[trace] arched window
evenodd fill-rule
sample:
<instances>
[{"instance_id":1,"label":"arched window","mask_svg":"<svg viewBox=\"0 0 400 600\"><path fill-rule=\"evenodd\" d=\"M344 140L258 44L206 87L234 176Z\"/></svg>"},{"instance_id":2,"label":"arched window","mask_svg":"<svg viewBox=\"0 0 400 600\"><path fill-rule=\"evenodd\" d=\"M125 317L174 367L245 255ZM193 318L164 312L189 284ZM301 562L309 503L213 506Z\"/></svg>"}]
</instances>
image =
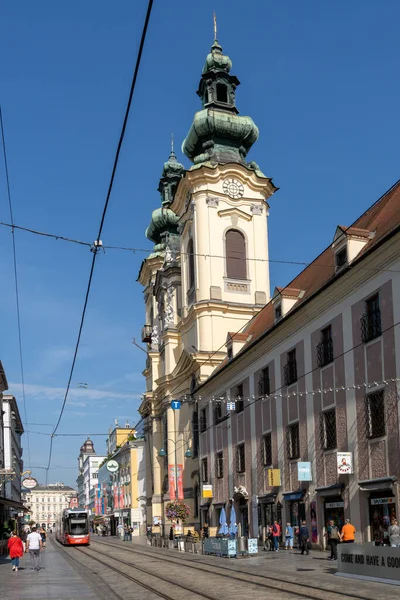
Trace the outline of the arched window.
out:
<instances>
[{"instance_id":1,"label":"arched window","mask_svg":"<svg viewBox=\"0 0 400 600\"><path fill-rule=\"evenodd\" d=\"M226 236L226 272L228 278L245 279L247 275L246 262L246 248L244 235L240 231L233 229L227 231Z\"/></svg>"},{"instance_id":2,"label":"arched window","mask_svg":"<svg viewBox=\"0 0 400 600\"><path fill-rule=\"evenodd\" d=\"M217 101L220 102L227 103L228 101L227 87L226 85L222 83L218 83L216 86Z\"/></svg>"},{"instance_id":3,"label":"arched window","mask_svg":"<svg viewBox=\"0 0 400 600\"><path fill-rule=\"evenodd\" d=\"M193 286L194 288L195 280L195 269L194 254L194 250L193 239L190 239L187 247L188 263L188 286L190 290Z\"/></svg>"}]
</instances>

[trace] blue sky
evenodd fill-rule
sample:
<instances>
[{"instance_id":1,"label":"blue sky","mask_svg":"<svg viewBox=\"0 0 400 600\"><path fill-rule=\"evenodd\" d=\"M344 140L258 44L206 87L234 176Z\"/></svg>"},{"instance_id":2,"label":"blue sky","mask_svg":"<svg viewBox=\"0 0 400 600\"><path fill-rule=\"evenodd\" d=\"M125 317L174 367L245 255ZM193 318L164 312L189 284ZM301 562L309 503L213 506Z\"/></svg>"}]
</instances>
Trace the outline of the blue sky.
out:
<instances>
[{"instance_id":1,"label":"blue sky","mask_svg":"<svg viewBox=\"0 0 400 600\"><path fill-rule=\"evenodd\" d=\"M319 0L245 3L234 0L193 2L156 0L117 176L102 237L104 244L151 248L144 235L152 210L159 205L157 187L163 163L168 157L171 131L180 146L200 105L196 92L204 60L212 42L212 10L217 12L219 41L234 63L232 71L241 82L236 101L241 114L250 114L260 129L260 138L250 155L280 189L272 199L269 223L270 259L309 261L331 242L337 224L348 225L398 179L399 99L400 92L398 27L400 4L394 1L323 2ZM47 0L4 3L0 28L0 96L6 133L15 222L20 225L92 242L97 232L123 116L147 2L91 0L57 3ZM137 406L145 385L141 375L145 356L130 343L133 336L139 339L144 317L142 290L136 279L144 254L108 250L98 258L71 395L58 433L82 433L82 436L56 438L50 480L75 484L77 455L87 433L105 433L115 420L137 422ZM92 255L87 248L16 232L28 422L28 431L48 432L57 419L69 373ZM10 231L0 226L1 311L2 332L0 357L23 416ZM30 433L31 465L44 466L47 462L49 437ZM298 267L272 263L271 286L286 284L298 271ZM3 163L0 167L0 221L9 222ZM93 438L97 452L105 450L105 434ZM43 482L44 471L36 468L32 473ZM77 388L80 381L88 382L88 390ZM25 465L29 462L25 435Z\"/></svg>"}]
</instances>

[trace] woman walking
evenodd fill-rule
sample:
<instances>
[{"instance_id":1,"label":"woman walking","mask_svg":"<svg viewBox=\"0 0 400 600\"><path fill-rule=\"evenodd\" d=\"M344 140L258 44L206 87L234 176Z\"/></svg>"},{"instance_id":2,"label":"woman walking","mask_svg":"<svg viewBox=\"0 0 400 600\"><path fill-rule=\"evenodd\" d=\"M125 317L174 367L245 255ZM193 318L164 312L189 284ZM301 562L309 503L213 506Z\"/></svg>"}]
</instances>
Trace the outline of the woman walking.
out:
<instances>
[{"instance_id":1,"label":"woman walking","mask_svg":"<svg viewBox=\"0 0 400 600\"><path fill-rule=\"evenodd\" d=\"M19 558L23 556L24 551L22 541L18 536L16 531L13 531L11 536L8 541L8 547L11 560L12 564L12 571L18 571L19 565Z\"/></svg>"},{"instance_id":2,"label":"woman walking","mask_svg":"<svg viewBox=\"0 0 400 600\"><path fill-rule=\"evenodd\" d=\"M45 548L46 544L46 538L47 538L45 529L42 527L40 530L40 535L42 539L42 547Z\"/></svg>"}]
</instances>

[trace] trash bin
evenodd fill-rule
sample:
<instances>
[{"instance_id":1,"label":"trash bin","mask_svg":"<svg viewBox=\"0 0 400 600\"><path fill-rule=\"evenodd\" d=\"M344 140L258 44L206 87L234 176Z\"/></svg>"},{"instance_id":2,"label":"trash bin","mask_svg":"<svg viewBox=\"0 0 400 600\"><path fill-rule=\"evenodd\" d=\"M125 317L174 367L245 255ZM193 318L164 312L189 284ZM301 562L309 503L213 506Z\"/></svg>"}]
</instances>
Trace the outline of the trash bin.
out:
<instances>
[{"instance_id":1,"label":"trash bin","mask_svg":"<svg viewBox=\"0 0 400 600\"><path fill-rule=\"evenodd\" d=\"M248 548L248 543L247 537L243 536L237 538L237 552L242 553L243 553L247 552Z\"/></svg>"}]
</instances>

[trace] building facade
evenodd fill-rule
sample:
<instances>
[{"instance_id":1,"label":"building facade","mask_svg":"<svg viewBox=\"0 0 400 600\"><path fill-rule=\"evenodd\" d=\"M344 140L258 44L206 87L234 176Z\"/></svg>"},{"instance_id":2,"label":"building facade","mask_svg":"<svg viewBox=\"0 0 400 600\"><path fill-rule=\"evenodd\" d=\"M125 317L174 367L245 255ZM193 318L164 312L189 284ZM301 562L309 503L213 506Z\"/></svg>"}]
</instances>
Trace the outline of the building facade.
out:
<instances>
[{"instance_id":1,"label":"building facade","mask_svg":"<svg viewBox=\"0 0 400 600\"><path fill-rule=\"evenodd\" d=\"M80 452L78 459L78 466L79 472L77 480L78 494L78 502L80 507L88 509L90 504L90 490L97 486L97 481L99 465L105 457L96 454L92 440L89 437L82 446Z\"/></svg>"},{"instance_id":2,"label":"building facade","mask_svg":"<svg viewBox=\"0 0 400 600\"><path fill-rule=\"evenodd\" d=\"M27 516L27 520L35 522L38 525L48 529L54 529L58 520L61 516L63 510L69 508L77 494L76 490L61 483L55 483L46 485L38 485L24 494L24 500L26 505L30 512Z\"/></svg>"},{"instance_id":3,"label":"building facade","mask_svg":"<svg viewBox=\"0 0 400 600\"><path fill-rule=\"evenodd\" d=\"M400 440L400 278L400 185L399 181L350 227L338 227L330 244L321 255L284 288L276 288L271 300L241 333L227 337L227 358L206 382L197 387L194 394L200 415L199 451L201 484L212 485L213 497L203 508L202 520L217 525L221 508L234 506L243 533L256 537L273 519L298 525L302 518L308 522L314 544L323 545L326 524L331 518L341 525L349 517L357 530L357 541L388 540L387 528L393 516L399 518Z\"/></svg>"},{"instance_id":4,"label":"building facade","mask_svg":"<svg viewBox=\"0 0 400 600\"><path fill-rule=\"evenodd\" d=\"M100 466L98 474L98 481L93 500L94 504L93 508L96 515L103 515L110 527L111 534L115 534L117 525L121 523L132 527L135 535L146 535L146 488L145 484L146 468L145 441L134 429L127 430L119 427L119 431L112 430L109 436L108 447L113 448L112 440L116 439L121 443L114 447L114 452L109 455ZM111 472L107 465L110 460L118 464Z\"/></svg>"},{"instance_id":5,"label":"building facade","mask_svg":"<svg viewBox=\"0 0 400 600\"><path fill-rule=\"evenodd\" d=\"M139 412L145 421L147 480L147 521L165 524L165 504L176 496L189 504L191 511L191 524L199 524L201 502L197 437L200 417L192 393L199 383L205 381L226 356L225 342L228 332L240 330L270 300L267 234L268 200L276 189L270 178L265 176L255 162L248 162L247 154L258 137L258 129L250 117L240 116L236 103L236 90L241 82L230 73L232 62L215 39L204 65L197 93L203 108L197 113L181 149L194 165L187 170L179 163L173 150L164 166L158 189L161 197L161 207L154 211L146 235L154 244L153 253L142 262L138 280L143 285L146 317L142 338L148 349L145 371L146 390ZM173 410L171 403L175 398L181 401L180 410Z\"/></svg>"},{"instance_id":6,"label":"building facade","mask_svg":"<svg viewBox=\"0 0 400 600\"><path fill-rule=\"evenodd\" d=\"M14 502L21 503L21 474L23 471L23 462L22 457L23 451L21 439L24 430L19 412L17 401L13 395L3 394L2 399L3 426L4 454L4 468L14 472L14 475L6 481L4 488L6 498Z\"/></svg>"}]
</instances>

